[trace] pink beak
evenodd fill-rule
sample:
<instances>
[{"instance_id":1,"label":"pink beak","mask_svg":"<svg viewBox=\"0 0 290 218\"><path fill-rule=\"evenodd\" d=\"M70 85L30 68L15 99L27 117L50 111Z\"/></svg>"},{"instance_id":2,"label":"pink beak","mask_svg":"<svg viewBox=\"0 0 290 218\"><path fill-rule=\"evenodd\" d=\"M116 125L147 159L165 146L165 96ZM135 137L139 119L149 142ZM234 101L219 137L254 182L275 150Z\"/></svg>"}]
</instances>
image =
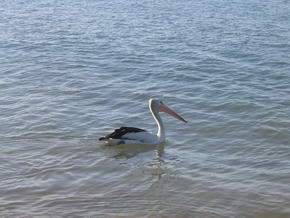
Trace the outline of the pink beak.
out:
<instances>
[{"instance_id":1,"label":"pink beak","mask_svg":"<svg viewBox=\"0 0 290 218\"><path fill-rule=\"evenodd\" d=\"M186 123L188 122L185 120L179 115L175 112L169 108L163 105L161 105L160 108L160 112L164 112L172 116L177 119Z\"/></svg>"}]
</instances>

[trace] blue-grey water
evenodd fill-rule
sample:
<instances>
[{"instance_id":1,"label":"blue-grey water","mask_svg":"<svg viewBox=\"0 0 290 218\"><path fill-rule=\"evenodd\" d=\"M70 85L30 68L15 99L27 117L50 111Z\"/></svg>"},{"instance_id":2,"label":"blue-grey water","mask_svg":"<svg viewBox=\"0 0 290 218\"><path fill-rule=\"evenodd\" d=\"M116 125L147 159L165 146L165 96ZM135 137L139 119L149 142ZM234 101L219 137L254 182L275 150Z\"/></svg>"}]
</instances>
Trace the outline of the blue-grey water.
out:
<instances>
[{"instance_id":1,"label":"blue-grey water","mask_svg":"<svg viewBox=\"0 0 290 218\"><path fill-rule=\"evenodd\" d=\"M257 217L261 218L290 217L290 2L286 0L230 0L143 0L83 0L79 1L65 0L3 0L0 7L0 217L212 217ZM158 146L107 146L99 142L98 138L121 126L133 126L156 131L156 126L148 108L148 100L152 97L159 98L190 122L185 124L163 114L167 137L166 143Z\"/></svg>"}]
</instances>

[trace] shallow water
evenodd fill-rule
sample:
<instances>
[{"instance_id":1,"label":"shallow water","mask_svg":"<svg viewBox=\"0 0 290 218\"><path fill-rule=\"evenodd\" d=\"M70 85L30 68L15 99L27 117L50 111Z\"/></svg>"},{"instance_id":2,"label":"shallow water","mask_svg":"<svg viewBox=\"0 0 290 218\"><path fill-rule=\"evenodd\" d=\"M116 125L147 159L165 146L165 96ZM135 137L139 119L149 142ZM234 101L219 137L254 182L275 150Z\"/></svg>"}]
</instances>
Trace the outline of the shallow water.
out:
<instances>
[{"instance_id":1,"label":"shallow water","mask_svg":"<svg viewBox=\"0 0 290 218\"><path fill-rule=\"evenodd\" d=\"M86 1L27 1L14 0L2 2L0 10L0 170L0 217L217 217L290 217L290 135L289 131L290 81L290 5L288 1L224 1L211 0L201 1L184 0L176 1L136 1L132 0ZM148 100L152 97L160 98L190 122L185 124L162 114L167 132L167 142L158 146L107 146L97 141L99 137L121 126L128 125L155 131L156 125L148 110Z\"/></svg>"}]
</instances>

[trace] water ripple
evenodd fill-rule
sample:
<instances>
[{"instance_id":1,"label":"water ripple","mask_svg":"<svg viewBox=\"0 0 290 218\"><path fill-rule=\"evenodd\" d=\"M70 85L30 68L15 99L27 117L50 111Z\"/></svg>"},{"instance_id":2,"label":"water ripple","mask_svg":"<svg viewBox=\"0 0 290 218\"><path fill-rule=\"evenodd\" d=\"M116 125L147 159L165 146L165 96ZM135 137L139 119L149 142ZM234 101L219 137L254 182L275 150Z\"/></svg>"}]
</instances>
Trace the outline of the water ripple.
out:
<instances>
[{"instance_id":1,"label":"water ripple","mask_svg":"<svg viewBox=\"0 0 290 218\"><path fill-rule=\"evenodd\" d=\"M0 10L0 28L0 124L0 214L5 217L71 216L178 217L289 217L289 145L290 141L289 102L289 16L290 5L287 1L270 2L216 1L142 1L90 1L82 2L41 0L25 2L15 0L7 2L3 1ZM167 133L167 143L157 147L129 146L108 147L98 142L98 138L118 127L128 125L155 131L157 127L149 112L147 102L150 97L160 98L189 121L187 126L162 113Z\"/></svg>"}]
</instances>

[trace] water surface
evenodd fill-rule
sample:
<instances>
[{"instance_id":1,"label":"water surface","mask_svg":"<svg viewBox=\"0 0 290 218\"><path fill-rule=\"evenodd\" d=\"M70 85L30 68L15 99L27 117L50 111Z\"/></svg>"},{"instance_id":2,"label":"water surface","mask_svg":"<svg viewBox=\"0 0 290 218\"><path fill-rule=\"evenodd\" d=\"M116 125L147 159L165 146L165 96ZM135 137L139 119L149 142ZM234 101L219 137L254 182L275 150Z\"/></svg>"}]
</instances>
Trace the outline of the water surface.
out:
<instances>
[{"instance_id":1,"label":"water surface","mask_svg":"<svg viewBox=\"0 0 290 218\"><path fill-rule=\"evenodd\" d=\"M46 0L30 1L2 1L0 11L0 211L1 217L215 217L290 217L290 132L289 108L290 104L290 19L290 5L288 1L226 0L137 1L133 0L85 1L50 1ZM156 125L148 110L148 100L152 97L159 98L182 115L189 123L185 124L163 114L167 135L167 143L157 146L124 146L110 147L99 143L98 138L116 128L127 125L156 131Z\"/></svg>"}]
</instances>

